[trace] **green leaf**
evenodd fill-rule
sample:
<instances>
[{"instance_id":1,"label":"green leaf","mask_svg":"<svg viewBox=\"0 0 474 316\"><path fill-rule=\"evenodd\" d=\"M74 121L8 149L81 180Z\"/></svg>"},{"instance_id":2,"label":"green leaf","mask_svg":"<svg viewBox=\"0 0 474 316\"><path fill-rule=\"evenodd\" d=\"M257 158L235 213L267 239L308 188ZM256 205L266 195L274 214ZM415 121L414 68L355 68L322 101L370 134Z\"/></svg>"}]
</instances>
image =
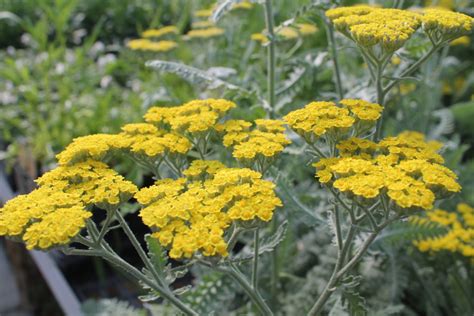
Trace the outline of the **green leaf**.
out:
<instances>
[{"instance_id":1,"label":"green leaf","mask_svg":"<svg viewBox=\"0 0 474 316\"><path fill-rule=\"evenodd\" d=\"M260 256L265 253L271 252L283 241L286 236L288 221L286 220L280 224L275 233L268 237L263 239L260 244L259 251L258 255ZM254 257L253 253L246 252L245 250L242 250L236 257L231 259L231 261L236 262L242 262L250 260Z\"/></svg>"},{"instance_id":2,"label":"green leaf","mask_svg":"<svg viewBox=\"0 0 474 316\"><path fill-rule=\"evenodd\" d=\"M474 127L472 123L474 120L474 101L469 101L471 102L459 103L454 105L449 108L451 111L454 117L456 125L456 129L461 133L469 136L474 138Z\"/></svg>"},{"instance_id":3,"label":"green leaf","mask_svg":"<svg viewBox=\"0 0 474 316\"><path fill-rule=\"evenodd\" d=\"M112 315L117 316L134 316L147 315L147 312L143 309L138 309L131 306L128 302L120 301L116 299L102 299L98 300L90 299L83 303L81 308L84 314L84 315L97 316L108 316Z\"/></svg>"},{"instance_id":4,"label":"green leaf","mask_svg":"<svg viewBox=\"0 0 474 316\"><path fill-rule=\"evenodd\" d=\"M219 21L225 14L231 10L234 4L242 2L242 0L220 0L217 4L211 16L211 20L215 23Z\"/></svg>"},{"instance_id":5,"label":"green leaf","mask_svg":"<svg viewBox=\"0 0 474 316\"><path fill-rule=\"evenodd\" d=\"M342 292L342 303L343 305L347 304L348 309L351 316L363 316L367 315L367 310L365 298L362 297L358 291L358 288L360 284L361 276L350 275L346 277L342 280L341 288Z\"/></svg>"},{"instance_id":6,"label":"green leaf","mask_svg":"<svg viewBox=\"0 0 474 316\"><path fill-rule=\"evenodd\" d=\"M178 63L160 60L155 60L146 62L146 66L157 70L165 72L172 73L193 84L200 85L204 85L211 89L223 88L237 91L245 95L252 95L252 92L214 76L205 71L193 67Z\"/></svg>"},{"instance_id":7,"label":"green leaf","mask_svg":"<svg viewBox=\"0 0 474 316\"><path fill-rule=\"evenodd\" d=\"M222 308L224 304L234 297L235 290L233 281L221 273L212 272L204 275L198 280L196 287L189 291L183 296L183 300L199 313L201 315L218 315L222 314Z\"/></svg>"},{"instance_id":8,"label":"green leaf","mask_svg":"<svg viewBox=\"0 0 474 316\"><path fill-rule=\"evenodd\" d=\"M153 238L150 234L145 235L145 240L147 245L148 251L151 261L160 277L165 280L166 274L168 259L166 252L162 247L156 238Z\"/></svg>"}]
</instances>

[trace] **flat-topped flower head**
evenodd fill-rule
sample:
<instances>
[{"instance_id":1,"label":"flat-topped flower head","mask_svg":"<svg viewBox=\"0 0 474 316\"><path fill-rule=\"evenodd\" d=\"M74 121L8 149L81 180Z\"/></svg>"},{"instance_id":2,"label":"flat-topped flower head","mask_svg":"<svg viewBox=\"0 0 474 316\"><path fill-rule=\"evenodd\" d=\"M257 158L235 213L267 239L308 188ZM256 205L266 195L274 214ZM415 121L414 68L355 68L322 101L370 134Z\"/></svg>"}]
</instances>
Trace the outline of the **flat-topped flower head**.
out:
<instances>
[{"instance_id":1,"label":"flat-topped flower head","mask_svg":"<svg viewBox=\"0 0 474 316\"><path fill-rule=\"evenodd\" d=\"M136 186L103 163L95 160L87 160L70 165L63 165L46 173L36 181L40 187L27 195L21 195L7 202L0 212L0 235L21 237L29 249L35 248L46 249L56 246L68 244L85 226L85 221L93 215L89 210L94 206L104 209L115 208L121 203L128 201L138 190Z\"/></svg>"},{"instance_id":2,"label":"flat-topped flower head","mask_svg":"<svg viewBox=\"0 0 474 316\"><path fill-rule=\"evenodd\" d=\"M232 10L249 10L253 8L254 6L254 4L252 2L245 0L244 1L238 2L232 5Z\"/></svg>"},{"instance_id":3,"label":"flat-topped flower head","mask_svg":"<svg viewBox=\"0 0 474 316\"><path fill-rule=\"evenodd\" d=\"M271 182L261 179L261 174L249 169L227 168L217 161L198 161L192 163L189 169L184 171L186 177L175 180L167 179L157 181L153 186L141 189L135 196L137 200L143 207L140 214L144 223L155 230L153 236L164 246L170 248L170 257L175 259L192 257L195 253L200 253L206 256L228 256L228 245L224 238L225 230L234 222L243 223L266 222L270 220L276 207L281 205L281 201L276 196L273 190L274 186Z\"/></svg>"},{"instance_id":4,"label":"flat-topped flower head","mask_svg":"<svg viewBox=\"0 0 474 316\"><path fill-rule=\"evenodd\" d=\"M268 159L272 158L283 151L286 145L290 144L284 133L285 129L283 120L257 119L255 122L255 127L251 130L252 123L241 120L231 120L217 126L216 130L225 133L223 137L223 144L227 147L233 147L233 156L237 159L247 161L252 161L258 159Z\"/></svg>"},{"instance_id":5,"label":"flat-topped flower head","mask_svg":"<svg viewBox=\"0 0 474 316\"><path fill-rule=\"evenodd\" d=\"M293 130L304 137L307 140L312 141L326 134L335 134L346 133L354 123L355 119L350 114L349 110L346 108L339 107L333 102L320 101L318 102L312 102L305 106L305 108L293 111L286 115L284 119Z\"/></svg>"},{"instance_id":6,"label":"flat-topped flower head","mask_svg":"<svg viewBox=\"0 0 474 316\"><path fill-rule=\"evenodd\" d=\"M411 131L405 131L394 137L387 137L379 142L379 149L384 153L395 157L399 160L410 159L420 159L442 164L444 160L442 156L437 152L442 148L442 143L435 141L426 141L425 137L422 133Z\"/></svg>"},{"instance_id":7,"label":"flat-topped flower head","mask_svg":"<svg viewBox=\"0 0 474 316\"><path fill-rule=\"evenodd\" d=\"M156 107L151 108L144 116L146 121L161 126L164 124L170 126L171 130L180 133L204 133L209 131L215 127L221 117L222 117L230 110L236 106L233 102L222 99L206 99L204 100L194 100L177 107L170 107L166 108Z\"/></svg>"},{"instance_id":8,"label":"flat-topped flower head","mask_svg":"<svg viewBox=\"0 0 474 316\"><path fill-rule=\"evenodd\" d=\"M166 26L161 28L155 29L149 29L145 31L142 33L142 37L147 38L157 38L162 37L166 35L177 34L179 33L179 29L175 26L171 25L170 26Z\"/></svg>"},{"instance_id":9,"label":"flat-topped flower head","mask_svg":"<svg viewBox=\"0 0 474 316\"><path fill-rule=\"evenodd\" d=\"M456 174L441 164L443 160L434 148L439 149L439 144L432 144L425 142L422 134L415 132L406 132L397 137L388 137L377 143L364 139L352 138L342 141L336 146L339 151L339 157L324 158L313 164L317 169L316 176L322 184L329 185L344 193L350 198L356 199L361 203L373 203L375 199L385 195L392 203L394 207L402 209L431 209L435 200L447 197L461 190Z\"/></svg>"},{"instance_id":10,"label":"flat-topped flower head","mask_svg":"<svg viewBox=\"0 0 474 316\"><path fill-rule=\"evenodd\" d=\"M474 19L467 15L438 8L426 8L422 17L422 24L423 30L432 36L436 40L449 41L467 34L471 34L474 23Z\"/></svg>"},{"instance_id":11,"label":"flat-topped flower head","mask_svg":"<svg viewBox=\"0 0 474 316\"><path fill-rule=\"evenodd\" d=\"M376 121L380 116L383 109L380 105L362 100L354 99L344 99L339 102L340 106L333 102L321 101L317 102L313 102L305 106L305 108L293 111L286 115L284 119L295 132L304 137L305 140L312 143L322 136L326 135L337 140L341 139L350 132L351 128L355 129L360 133L364 132L373 127Z\"/></svg>"},{"instance_id":12,"label":"flat-topped flower head","mask_svg":"<svg viewBox=\"0 0 474 316\"><path fill-rule=\"evenodd\" d=\"M202 21L196 21L191 24L191 28L194 29L204 29L208 28L213 27L216 25L211 21L206 20Z\"/></svg>"},{"instance_id":13,"label":"flat-topped flower head","mask_svg":"<svg viewBox=\"0 0 474 316\"><path fill-rule=\"evenodd\" d=\"M127 180L122 176L102 162L91 160L77 163L73 165L60 166L46 173L35 181L40 185L40 187L46 186L51 187L55 187L69 194L77 194L80 202L86 206L95 205L105 209L108 206L115 206L121 203L128 201L138 189L133 183Z\"/></svg>"},{"instance_id":14,"label":"flat-topped flower head","mask_svg":"<svg viewBox=\"0 0 474 316\"><path fill-rule=\"evenodd\" d=\"M155 158L159 156L163 156L167 154L186 154L191 149L192 145L188 139L175 133L170 133L164 130L161 130L152 124L144 123L137 123L133 124L128 124L122 127L123 133L121 133L123 146L125 148L132 154Z\"/></svg>"},{"instance_id":15,"label":"flat-topped flower head","mask_svg":"<svg viewBox=\"0 0 474 316\"><path fill-rule=\"evenodd\" d=\"M221 28L213 26L206 28L202 28L191 30L184 36L184 39L207 39L222 36L225 32L225 30Z\"/></svg>"},{"instance_id":16,"label":"flat-topped flower head","mask_svg":"<svg viewBox=\"0 0 474 316\"><path fill-rule=\"evenodd\" d=\"M377 121L380 117L383 110L383 107L380 105L375 103L371 103L367 101L359 99L344 99L340 101L340 105L341 104L349 109L354 115L356 119L363 121L373 122Z\"/></svg>"},{"instance_id":17,"label":"flat-topped flower head","mask_svg":"<svg viewBox=\"0 0 474 316\"><path fill-rule=\"evenodd\" d=\"M175 41L163 40L155 42L148 39L133 39L135 40L131 40L127 43L127 47L128 47L133 50L145 51L160 52L167 52L172 50L178 46L179 45Z\"/></svg>"},{"instance_id":18,"label":"flat-topped flower head","mask_svg":"<svg viewBox=\"0 0 474 316\"><path fill-rule=\"evenodd\" d=\"M307 36L315 34L318 30L318 29L315 25L307 23L296 23L295 26L300 34L303 36Z\"/></svg>"},{"instance_id":19,"label":"flat-topped flower head","mask_svg":"<svg viewBox=\"0 0 474 316\"><path fill-rule=\"evenodd\" d=\"M394 51L403 46L406 41L410 38L420 25L421 15L410 11L395 9L388 9L365 6L355 6L353 7L344 7L328 10L325 15L330 19L337 29L360 45L366 47L371 47L377 45L388 51Z\"/></svg>"},{"instance_id":20,"label":"flat-topped flower head","mask_svg":"<svg viewBox=\"0 0 474 316\"><path fill-rule=\"evenodd\" d=\"M468 258L474 259L474 208L465 203L459 203L455 212L451 212L440 209L431 210L427 212L425 217L417 216L410 217L410 221L415 224L424 224L429 223L445 229L446 232L440 236L421 239L414 242L415 245L420 251L434 253L444 252L457 253Z\"/></svg>"},{"instance_id":21,"label":"flat-topped flower head","mask_svg":"<svg viewBox=\"0 0 474 316\"><path fill-rule=\"evenodd\" d=\"M121 136L112 134L95 134L76 138L60 153L56 157L60 165L72 164L76 162L83 161L88 159L99 160L104 160L107 154L115 150L123 149L123 145L121 141Z\"/></svg>"},{"instance_id":22,"label":"flat-topped flower head","mask_svg":"<svg viewBox=\"0 0 474 316\"><path fill-rule=\"evenodd\" d=\"M222 163L218 161L212 160L194 160L190 165L183 173L188 179L200 179L203 177L207 177L215 175L219 170L227 167Z\"/></svg>"},{"instance_id":23,"label":"flat-topped flower head","mask_svg":"<svg viewBox=\"0 0 474 316\"><path fill-rule=\"evenodd\" d=\"M196 17L201 18L208 18L212 15L213 9L214 8L209 8L211 9L202 9L195 11L193 15Z\"/></svg>"}]
</instances>

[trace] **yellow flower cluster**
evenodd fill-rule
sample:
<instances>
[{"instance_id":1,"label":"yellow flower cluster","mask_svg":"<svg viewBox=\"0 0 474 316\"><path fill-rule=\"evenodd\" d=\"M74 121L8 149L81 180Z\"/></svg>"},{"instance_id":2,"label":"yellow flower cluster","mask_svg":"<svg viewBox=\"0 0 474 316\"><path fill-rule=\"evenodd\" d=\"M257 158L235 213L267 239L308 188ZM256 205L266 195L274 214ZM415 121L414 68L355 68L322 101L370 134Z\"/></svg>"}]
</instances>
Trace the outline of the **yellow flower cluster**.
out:
<instances>
[{"instance_id":1,"label":"yellow flower cluster","mask_svg":"<svg viewBox=\"0 0 474 316\"><path fill-rule=\"evenodd\" d=\"M456 181L457 176L450 170L442 165L443 159L436 151L439 147L439 143L433 143L425 142L423 134L415 132L404 132L400 136L386 138L377 143L364 139L350 138L339 143L337 147L340 152L340 157L324 158L314 164L317 169L316 175L320 182L332 186L350 197L358 199L362 203L385 194L396 206L402 209L431 209L435 200L460 191L461 187Z\"/></svg>"},{"instance_id":2,"label":"yellow flower cluster","mask_svg":"<svg viewBox=\"0 0 474 316\"><path fill-rule=\"evenodd\" d=\"M422 17L422 24L423 30L432 36L437 40L441 39L444 40L452 40L463 35L469 34L472 30L474 19L464 14L448 11L450 10L435 8L426 8Z\"/></svg>"},{"instance_id":3,"label":"yellow flower cluster","mask_svg":"<svg viewBox=\"0 0 474 316\"><path fill-rule=\"evenodd\" d=\"M227 168L219 162L197 160L192 163L189 169L184 172L186 178L158 180L153 186L142 189L134 196L143 207L140 214L144 223L156 231L152 234L163 246L170 247L170 258L191 258L195 253L199 252L206 256L228 256L228 246L224 238L225 229L230 226L232 222L246 223L256 221L270 221L277 206L281 206L281 202L273 191L274 186L271 182L261 179L261 174L249 169Z\"/></svg>"},{"instance_id":4,"label":"yellow flower cluster","mask_svg":"<svg viewBox=\"0 0 474 316\"><path fill-rule=\"evenodd\" d=\"M149 51L158 52L167 52L177 47L179 45L174 41L164 40L156 42L151 41L147 39L133 39L135 40L130 40L127 44L128 47L133 50Z\"/></svg>"},{"instance_id":5,"label":"yellow flower cluster","mask_svg":"<svg viewBox=\"0 0 474 316\"><path fill-rule=\"evenodd\" d=\"M223 143L226 147L233 147L233 156L237 159L242 160L269 159L282 152L285 146L291 143L286 137L284 133L285 129L283 120L257 119L255 122L255 128L250 132L251 123L243 120L230 120L215 127L218 132L224 132Z\"/></svg>"},{"instance_id":6,"label":"yellow flower cluster","mask_svg":"<svg viewBox=\"0 0 474 316\"><path fill-rule=\"evenodd\" d=\"M39 188L26 195L21 195L7 202L4 208L0 209L0 235L16 236L21 237L26 244L28 249L37 248L45 249L55 246L69 243L73 237L77 235L85 225L85 220L93 215L87 209L93 205L103 208L116 205L129 199L137 190L136 186L122 177L103 163L92 160L74 164L61 166L47 173L37 180Z\"/></svg>"},{"instance_id":7,"label":"yellow flower cluster","mask_svg":"<svg viewBox=\"0 0 474 316\"><path fill-rule=\"evenodd\" d=\"M210 21L197 21L192 23L192 29L196 29L209 28L214 26L214 23Z\"/></svg>"},{"instance_id":8,"label":"yellow flower cluster","mask_svg":"<svg viewBox=\"0 0 474 316\"><path fill-rule=\"evenodd\" d=\"M166 35L173 34L178 34L179 32L178 28L176 26L170 25L171 26L167 26L157 29L149 29L143 32L142 35L143 38L158 38Z\"/></svg>"},{"instance_id":9,"label":"yellow flower cluster","mask_svg":"<svg viewBox=\"0 0 474 316\"><path fill-rule=\"evenodd\" d=\"M253 8L253 3L249 1L243 1L233 4L232 9L233 10L249 10Z\"/></svg>"},{"instance_id":10,"label":"yellow flower cluster","mask_svg":"<svg viewBox=\"0 0 474 316\"><path fill-rule=\"evenodd\" d=\"M204 9L198 10L194 12L194 16L200 18L208 18L212 15L213 9L214 8L209 8L211 9Z\"/></svg>"},{"instance_id":11,"label":"yellow flower cluster","mask_svg":"<svg viewBox=\"0 0 474 316\"><path fill-rule=\"evenodd\" d=\"M220 35L224 34L225 30L221 28L211 26L213 27L203 28L191 30L185 35L185 39L196 39L194 38L202 39L206 39L220 36Z\"/></svg>"},{"instance_id":12,"label":"yellow flower cluster","mask_svg":"<svg viewBox=\"0 0 474 316\"><path fill-rule=\"evenodd\" d=\"M131 153L144 155L148 157L153 157L162 156L168 154L185 154L190 150L192 146L189 140L181 135L160 130L152 124L142 123L136 123L134 124L128 124L122 127L123 133L119 134L121 137L120 141L121 147L129 149Z\"/></svg>"},{"instance_id":13,"label":"yellow flower cluster","mask_svg":"<svg viewBox=\"0 0 474 316\"><path fill-rule=\"evenodd\" d=\"M284 39L288 40L297 39L297 38L311 35L317 32L318 28L315 25L307 23L298 23L293 26L288 26L282 27L278 29L276 35ZM263 33L255 33L251 35L251 39L255 41L262 43L260 44L265 44L269 42L268 37Z\"/></svg>"},{"instance_id":14,"label":"yellow flower cluster","mask_svg":"<svg viewBox=\"0 0 474 316\"><path fill-rule=\"evenodd\" d=\"M435 223L441 227L446 228L447 232L442 236L420 240L414 243L419 250L423 252L434 252L447 251L455 253L459 253L464 256L469 258L474 259L474 208L464 203L457 204L457 212L450 212L439 209L429 211L426 213L426 217L412 217L411 221L415 223Z\"/></svg>"},{"instance_id":15,"label":"yellow flower cluster","mask_svg":"<svg viewBox=\"0 0 474 316\"><path fill-rule=\"evenodd\" d=\"M326 15L333 23L338 30L364 47L371 47L375 45L379 45L390 52L398 49L410 38L420 25L421 21L421 15L413 12L396 9L389 9L367 6L356 6L352 7L343 7L327 10Z\"/></svg>"},{"instance_id":16,"label":"yellow flower cluster","mask_svg":"<svg viewBox=\"0 0 474 316\"><path fill-rule=\"evenodd\" d=\"M292 111L283 118L293 130L310 142L314 142L318 138L326 134L336 139L345 134L353 127L357 129L361 126L372 128L384 108L380 105L362 100L349 99L345 99L340 101L341 106L337 106L334 102L318 101L320 102L313 102L305 106L305 108Z\"/></svg>"},{"instance_id":17,"label":"yellow flower cluster","mask_svg":"<svg viewBox=\"0 0 474 316\"><path fill-rule=\"evenodd\" d=\"M192 148L191 143L184 136L158 128L151 124L143 123L136 123L134 124L128 124L122 127L123 132L118 134L98 134L81 137L76 138L65 150L57 155L57 159L61 165L70 164L89 159L98 160L104 160L118 151L127 152L139 156L143 156L155 158L169 154L185 154Z\"/></svg>"},{"instance_id":18,"label":"yellow flower cluster","mask_svg":"<svg viewBox=\"0 0 474 316\"><path fill-rule=\"evenodd\" d=\"M180 133L202 133L210 131L217 124L219 119L225 115L228 111L236 106L233 102L222 99L208 99L204 100L194 100L177 107L151 107L144 117L147 122L162 126L169 125L172 131Z\"/></svg>"}]
</instances>

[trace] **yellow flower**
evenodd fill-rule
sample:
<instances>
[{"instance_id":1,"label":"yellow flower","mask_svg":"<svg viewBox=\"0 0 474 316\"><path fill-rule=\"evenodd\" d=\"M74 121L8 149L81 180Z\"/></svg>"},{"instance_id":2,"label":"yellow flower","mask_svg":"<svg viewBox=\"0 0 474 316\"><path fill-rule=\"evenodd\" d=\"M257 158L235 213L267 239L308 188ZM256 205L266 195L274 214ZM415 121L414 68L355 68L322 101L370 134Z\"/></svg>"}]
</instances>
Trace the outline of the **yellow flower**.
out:
<instances>
[{"instance_id":1,"label":"yellow flower","mask_svg":"<svg viewBox=\"0 0 474 316\"><path fill-rule=\"evenodd\" d=\"M340 101L340 105L341 104L346 107L354 114L357 119L364 121L375 121L380 118L383 107L378 104L374 103L370 103L366 101L357 99L345 99Z\"/></svg>"},{"instance_id":2,"label":"yellow flower","mask_svg":"<svg viewBox=\"0 0 474 316\"><path fill-rule=\"evenodd\" d=\"M469 46L470 42L470 37L468 36L463 36L454 40L449 44L452 46L456 46L460 45L465 46Z\"/></svg>"},{"instance_id":3,"label":"yellow flower","mask_svg":"<svg viewBox=\"0 0 474 316\"><path fill-rule=\"evenodd\" d=\"M192 29L196 29L209 28L214 26L214 23L210 21L197 21L192 23Z\"/></svg>"},{"instance_id":4,"label":"yellow flower","mask_svg":"<svg viewBox=\"0 0 474 316\"><path fill-rule=\"evenodd\" d=\"M184 171L187 178L181 178L176 180L166 179L157 181L153 186L141 189L135 196L138 202L143 205L140 215L144 223L148 226L155 229L153 236L164 246L170 248L170 257L175 259L192 257L196 253L201 253L205 256L228 256L228 245L224 238L225 229L233 222L270 221L276 207L281 206L281 202L276 196L273 190L274 186L271 182L263 180L258 172L247 169L227 168L218 161L197 161L193 162L189 169Z\"/></svg>"},{"instance_id":5,"label":"yellow flower","mask_svg":"<svg viewBox=\"0 0 474 316\"><path fill-rule=\"evenodd\" d=\"M317 169L316 176L321 183L332 186L345 194L350 198L357 199L361 204L385 194L398 207L402 209L431 209L435 200L448 196L460 191L461 187L456 181L456 174L442 165L444 159L435 151L440 149L440 144L433 142L425 142L424 137L421 133L413 132L405 132L396 137L389 137L381 140L378 144L365 139L351 138L339 142L336 147L339 151L339 157L324 158L313 164Z\"/></svg>"},{"instance_id":6,"label":"yellow flower","mask_svg":"<svg viewBox=\"0 0 474 316\"><path fill-rule=\"evenodd\" d=\"M309 35L311 35L317 32L318 30L318 29L315 25L307 23L297 23L296 26L300 34L304 36Z\"/></svg>"},{"instance_id":7,"label":"yellow flower","mask_svg":"<svg viewBox=\"0 0 474 316\"><path fill-rule=\"evenodd\" d=\"M460 13L452 12L448 10L435 8L426 8L423 13L422 20L423 30L429 34L437 40L452 40L463 35L469 34L472 30L474 19L469 16Z\"/></svg>"},{"instance_id":8,"label":"yellow flower","mask_svg":"<svg viewBox=\"0 0 474 316\"><path fill-rule=\"evenodd\" d=\"M285 129L284 122L279 120L257 119L255 122L255 128L251 132L249 129L252 123L241 120L231 120L217 126L216 131L224 132L223 143L226 147L234 147L233 155L236 159L243 160L268 159L272 158L283 151L284 147L291 143L284 134Z\"/></svg>"},{"instance_id":9,"label":"yellow flower","mask_svg":"<svg viewBox=\"0 0 474 316\"><path fill-rule=\"evenodd\" d=\"M187 33L185 37L186 39L190 39L199 38L204 39L216 37L221 35L224 34L225 30L221 28L215 27L208 27L210 28L205 28L193 30L191 30Z\"/></svg>"},{"instance_id":10,"label":"yellow flower","mask_svg":"<svg viewBox=\"0 0 474 316\"><path fill-rule=\"evenodd\" d=\"M175 42L173 41L164 40L156 42L151 41L147 39L136 39L128 42L127 45L130 49L135 50L149 51L158 52L167 52L177 47L179 45Z\"/></svg>"},{"instance_id":11,"label":"yellow flower","mask_svg":"<svg viewBox=\"0 0 474 316\"><path fill-rule=\"evenodd\" d=\"M203 18L208 18L212 15L213 9L202 9L194 12L194 16L196 17Z\"/></svg>"},{"instance_id":12,"label":"yellow flower","mask_svg":"<svg viewBox=\"0 0 474 316\"><path fill-rule=\"evenodd\" d=\"M244 1L236 3L232 6L232 10L248 10L252 9L254 5L249 1Z\"/></svg>"},{"instance_id":13,"label":"yellow flower","mask_svg":"<svg viewBox=\"0 0 474 316\"><path fill-rule=\"evenodd\" d=\"M147 38L156 38L161 37L165 35L172 34L178 34L179 32L178 28L176 26L170 25L171 26L167 26L157 29L149 29L145 31L142 33L142 37Z\"/></svg>"},{"instance_id":14,"label":"yellow flower","mask_svg":"<svg viewBox=\"0 0 474 316\"><path fill-rule=\"evenodd\" d=\"M305 138L309 142L314 142L320 137L327 134L331 137L335 138L339 138L348 133L351 127L364 130L372 128L378 118L383 108L379 105L361 100L349 99L340 100L342 107L338 106L333 102L327 102L323 101L317 102L313 102L305 106L305 108L293 111L286 115L284 119L293 130Z\"/></svg>"},{"instance_id":15,"label":"yellow flower","mask_svg":"<svg viewBox=\"0 0 474 316\"><path fill-rule=\"evenodd\" d=\"M390 51L394 51L401 47L410 38L420 25L421 15L413 12L395 9L388 9L366 6L356 6L352 7L343 7L327 10L326 15L333 23L338 30L362 46L371 47L375 45L379 45L384 49Z\"/></svg>"},{"instance_id":16,"label":"yellow flower","mask_svg":"<svg viewBox=\"0 0 474 316\"><path fill-rule=\"evenodd\" d=\"M91 135L75 138L72 143L67 146L64 151L63 151L56 156L60 165L64 165L74 163L78 161L83 161L88 159L99 160L103 160L108 153L114 150L118 150L124 147L121 141L121 137L119 135L107 134L94 134L96 135Z\"/></svg>"},{"instance_id":17,"label":"yellow flower","mask_svg":"<svg viewBox=\"0 0 474 316\"><path fill-rule=\"evenodd\" d=\"M269 41L268 37L265 34L261 33L255 33L251 35L251 39L255 41L260 42L262 44L267 44Z\"/></svg>"},{"instance_id":18,"label":"yellow flower","mask_svg":"<svg viewBox=\"0 0 474 316\"><path fill-rule=\"evenodd\" d=\"M276 34L277 35L289 40L298 38L299 36L299 34L297 30L293 28L288 26L289 27L283 27L278 30Z\"/></svg>"},{"instance_id":19,"label":"yellow flower","mask_svg":"<svg viewBox=\"0 0 474 316\"><path fill-rule=\"evenodd\" d=\"M39 188L26 195L19 196L7 202L4 208L0 209L0 235L20 236L26 244L28 249L37 248L44 249L69 243L73 237L77 235L85 225L85 220L93 215L86 209L93 205L106 209L113 207L128 200L137 190L136 186L122 177L103 163L96 161L89 160L71 165L60 166L37 179Z\"/></svg>"},{"instance_id":20,"label":"yellow flower","mask_svg":"<svg viewBox=\"0 0 474 316\"><path fill-rule=\"evenodd\" d=\"M153 107L146 113L144 117L147 122L161 125L166 124L170 125L171 129L176 132L181 133L185 132L190 133L202 133L207 132L214 128L218 122L219 119L225 115L228 111L236 106L233 102L222 99L208 99L204 100L194 100L180 106L167 108Z\"/></svg>"},{"instance_id":21,"label":"yellow flower","mask_svg":"<svg viewBox=\"0 0 474 316\"><path fill-rule=\"evenodd\" d=\"M474 208L464 203L457 204L457 212L450 212L439 209L431 210L426 213L426 217L415 216L410 218L410 221L415 224L425 224L429 223L445 229L446 233L440 236L422 239L414 242L415 246L421 251L434 253L444 251L461 254L463 256L474 259Z\"/></svg>"}]
</instances>

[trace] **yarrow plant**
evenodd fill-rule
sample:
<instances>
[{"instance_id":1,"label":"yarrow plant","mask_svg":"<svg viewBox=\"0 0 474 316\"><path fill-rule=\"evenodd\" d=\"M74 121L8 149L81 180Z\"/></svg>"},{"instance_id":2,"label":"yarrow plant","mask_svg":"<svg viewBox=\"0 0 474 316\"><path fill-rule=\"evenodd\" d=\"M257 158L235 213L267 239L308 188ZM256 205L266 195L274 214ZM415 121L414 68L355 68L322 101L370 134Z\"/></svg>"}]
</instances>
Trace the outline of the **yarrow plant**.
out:
<instances>
[{"instance_id":1,"label":"yarrow plant","mask_svg":"<svg viewBox=\"0 0 474 316\"><path fill-rule=\"evenodd\" d=\"M178 106L152 106L144 115L144 121L125 125L120 133L90 135L77 138L57 156L58 166L37 179L37 189L8 201L0 211L0 235L24 241L28 249L48 250L56 246L67 254L102 257L134 278L150 291L154 299L163 298L187 315L198 315L197 311L170 284L177 276L154 262L157 255L180 261L185 267L200 266L227 275L240 285L261 315L272 315L276 312L268 302L278 299L273 291L271 298L262 294L259 279L259 259L265 252L274 252L283 238L286 221L273 170L287 147L302 144L309 154L318 184L329 196L337 256L332 274L324 287L306 312L310 315L320 314L337 287L359 262L381 231L392 223L425 210L429 216L418 221L431 220L451 229L444 238L418 241L415 245L422 251L458 251L472 257L472 208L463 204L458 207L463 219L433 209L437 202L461 191L455 172L448 168L439 152L443 145L436 141L430 141L420 132L406 131L394 136L383 137L384 102L396 84L413 73L437 50L471 31L473 19L465 15L438 9L427 9L421 12L365 6L343 7L327 10L325 15L329 36L334 29L356 44L368 67L376 98L369 100L343 98L344 93L335 61L336 85L341 99L315 101L282 116L275 105L275 41L280 37L292 38L313 34L317 29L303 23L274 31L272 1L266 0L263 4L266 16L266 32L252 38L265 44L268 54L268 117L248 121L232 117L237 104L225 99L193 100ZM419 31L433 44L428 53L399 72L388 68L389 60ZM160 39L179 35L179 30L173 26L144 31L142 39L130 41L128 47L137 50L168 51L175 47L177 42ZM138 269L120 257L105 239L117 220L143 262L144 268ZM128 158L154 177L153 184L140 188L113 169L116 162ZM147 255L120 210L135 201L140 206L139 215L151 233L144 237L150 250ZM225 30L198 20L185 38L207 38L223 34ZM236 245L239 240L252 246L251 255L245 258ZM247 10L254 3L243 2L234 4L233 10ZM198 18L211 16L213 10L203 10L195 13ZM278 265L274 263L272 284L278 283ZM241 268L251 260L250 277ZM101 215L106 218L99 226L94 218ZM268 235L269 244L262 244L264 232ZM249 233L253 233L253 242L244 239ZM167 254L153 252L156 246Z\"/></svg>"}]
</instances>

